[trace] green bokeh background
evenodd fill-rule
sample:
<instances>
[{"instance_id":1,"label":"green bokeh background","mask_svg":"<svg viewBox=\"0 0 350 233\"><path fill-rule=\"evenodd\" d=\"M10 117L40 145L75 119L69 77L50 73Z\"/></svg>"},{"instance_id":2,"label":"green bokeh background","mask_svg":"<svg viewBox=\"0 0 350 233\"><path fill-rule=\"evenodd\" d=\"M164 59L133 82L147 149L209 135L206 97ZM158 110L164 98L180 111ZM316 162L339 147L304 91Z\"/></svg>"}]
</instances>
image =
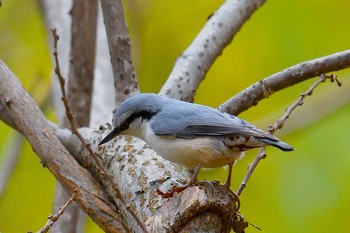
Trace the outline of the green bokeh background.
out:
<instances>
[{"instance_id":1,"label":"green bokeh background","mask_svg":"<svg viewBox=\"0 0 350 233\"><path fill-rule=\"evenodd\" d=\"M283 153L273 148L267 148L268 157L258 166L241 197L242 206L241 211L250 222L259 227L265 232L349 232L350 186L350 145L348 136L350 113L349 96L350 70L337 72L344 85L340 88L328 83L321 86L296 112L277 135L295 147L295 153ZM195 98L196 102L215 107L251 84L278 71L303 61L348 49L350 44L350 0L312 0L278 1L269 1L251 17L210 70L200 87ZM147 0L125 1L125 7L133 49L133 55L141 92L158 92L169 74L177 56L187 47L205 23L208 16L218 8L223 1L205 0ZM55 121L55 115L51 107L44 104L49 94L51 67L47 37L39 10L35 1L4 0L0 12L0 58L11 68L38 103L45 109L46 116L51 120ZM40 161L26 141L19 160L4 195L0 197L0 232L18 232L37 231L44 225L51 211L55 181L49 171L41 166ZM313 79L276 94L240 115L260 127L265 128L283 114L284 110L305 90L312 84ZM252 151L238 163L234 169L232 189L236 190L246 171L247 166L253 159L257 151ZM15 137L15 132L0 121L0 170L7 147ZM200 178L225 180L228 171L223 168L212 170L205 170L200 173ZM86 232L102 232L90 219L86 226ZM259 232L256 228L249 227L247 232ZM327 113L323 110L333 106L332 110Z\"/></svg>"}]
</instances>

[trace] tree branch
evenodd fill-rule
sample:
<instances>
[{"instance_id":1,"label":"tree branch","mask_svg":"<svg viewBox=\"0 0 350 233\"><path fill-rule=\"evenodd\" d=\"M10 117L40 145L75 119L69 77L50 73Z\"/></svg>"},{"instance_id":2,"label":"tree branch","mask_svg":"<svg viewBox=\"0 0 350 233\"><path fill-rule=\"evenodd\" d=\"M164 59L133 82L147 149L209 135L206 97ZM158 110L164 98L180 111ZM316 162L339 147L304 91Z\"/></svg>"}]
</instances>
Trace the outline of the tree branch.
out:
<instances>
[{"instance_id":1,"label":"tree branch","mask_svg":"<svg viewBox=\"0 0 350 233\"><path fill-rule=\"evenodd\" d=\"M95 60L96 40L97 10L97 0L74 0L73 7L71 12L72 18L71 34L72 34L71 44L70 62L67 95L68 93L68 102L73 114L78 127L83 127L89 125L91 105L92 94L94 75ZM57 45L55 49L57 53Z\"/></svg>"},{"instance_id":2,"label":"tree branch","mask_svg":"<svg viewBox=\"0 0 350 233\"><path fill-rule=\"evenodd\" d=\"M101 4L105 26L107 35L107 39L110 53L111 57L111 62L113 70L115 90L115 101L117 106L124 101L124 100L133 95L139 93L139 90L135 73L132 61L131 53L131 49L127 26L125 20L122 4L120 0L100 0Z\"/></svg>"},{"instance_id":3,"label":"tree branch","mask_svg":"<svg viewBox=\"0 0 350 233\"><path fill-rule=\"evenodd\" d=\"M46 166L56 178L66 189L70 193L77 188L77 201L86 213L104 230L108 232L125 231L126 228L123 221L112 208L113 206L104 193L101 186L95 181L93 177L74 160L66 149L58 139L52 127L46 120L39 108L11 71L6 66L1 60L0 63L0 103L16 125L27 138L31 144L33 149L40 158L44 166Z\"/></svg>"},{"instance_id":4,"label":"tree branch","mask_svg":"<svg viewBox=\"0 0 350 233\"><path fill-rule=\"evenodd\" d=\"M112 112L115 107L115 99L111 95L115 90L113 83L113 76L109 53L107 40L105 27L103 23L102 10L99 3L98 6L98 16L96 52L96 58L95 73L93 94L92 105L91 117L90 122L90 127L98 128L99 126L111 121L112 117Z\"/></svg>"},{"instance_id":5,"label":"tree branch","mask_svg":"<svg viewBox=\"0 0 350 233\"><path fill-rule=\"evenodd\" d=\"M261 100L267 98L276 92L283 89L317 76L323 73L327 73L344 69L350 67L350 50L344 51L301 63L274 74L250 86L233 97L218 107L219 111L228 112L234 115L237 115L255 105Z\"/></svg>"},{"instance_id":6,"label":"tree branch","mask_svg":"<svg viewBox=\"0 0 350 233\"><path fill-rule=\"evenodd\" d=\"M165 193L169 192L172 188L187 182L190 176L187 169L183 167L172 163L159 156L145 144L142 140L132 137L118 137L105 146L101 146L96 153L102 160L104 166L108 174L113 174L113 183L118 184L123 196L127 197L130 204L130 209L139 214L150 232L166 231L175 232L179 231L195 223L202 223L204 228L207 224L215 224L212 222L218 220L214 217L219 215L221 224L216 225L214 229L224 232L228 232L237 210L237 206L235 197L227 193L227 189L218 185L217 183L211 186L206 183L191 187L171 198L164 198L159 194L159 190ZM119 208L120 201L110 194L115 192L112 184L100 175L100 170L86 149L81 150L82 147L72 138L59 136L72 154L76 157L80 164L84 164L91 172L104 186L111 199L117 203L120 211L128 225L134 231L139 232L139 226L131 215L123 208ZM85 128L80 131L90 143L93 150L97 148L99 142L102 136L109 132L111 129L101 129L97 131ZM210 213L211 219L205 219L206 213ZM178 204L183 202L183 207ZM65 133L60 130L60 134ZM172 218L174 214L177 218Z\"/></svg>"},{"instance_id":7,"label":"tree branch","mask_svg":"<svg viewBox=\"0 0 350 233\"><path fill-rule=\"evenodd\" d=\"M165 84L161 89L160 94L172 98L179 99L190 102L193 102L195 93L199 85L204 78L207 72L218 56L220 56L226 46L230 43L241 27L250 17L265 1L263 0L245 0L239 1L228 0L212 15L211 15L204 27L190 45L178 58L174 66L172 71Z\"/></svg>"}]
</instances>

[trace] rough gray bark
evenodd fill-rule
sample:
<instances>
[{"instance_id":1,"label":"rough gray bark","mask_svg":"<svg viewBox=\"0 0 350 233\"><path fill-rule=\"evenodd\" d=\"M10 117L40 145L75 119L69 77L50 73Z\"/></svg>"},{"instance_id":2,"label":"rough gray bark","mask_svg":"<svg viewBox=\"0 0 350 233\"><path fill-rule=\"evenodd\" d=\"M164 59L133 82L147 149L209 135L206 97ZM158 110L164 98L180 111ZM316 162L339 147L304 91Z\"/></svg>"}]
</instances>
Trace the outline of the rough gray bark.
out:
<instances>
[{"instance_id":1,"label":"rough gray bark","mask_svg":"<svg viewBox=\"0 0 350 233\"><path fill-rule=\"evenodd\" d=\"M119 0L100 0L101 4L103 15L107 36L107 38L113 71L115 91L115 101L117 106L126 99L131 96L140 92L138 86L135 72L132 61L131 52L131 48L130 41L128 33L128 29L125 21L124 12L121 1Z\"/></svg>"},{"instance_id":2,"label":"rough gray bark","mask_svg":"<svg viewBox=\"0 0 350 233\"><path fill-rule=\"evenodd\" d=\"M74 116L76 124L80 127L89 126L90 118L91 104L93 84L94 77L95 63L96 37L97 13L97 0L74 0L73 7L71 13L72 17L71 34L72 35L71 42L70 62L68 84L67 89L68 101ZM69 127L66 122L64 127Z\"/></svg>"},{"instance_id":3,"label":"rough gray bark","mask_svg":"<svg viewBox=\"0 0 350 233\"><path fill-rule=\"evenodd\" d=\"M235 209L237 208L234 196L223 187L216 183L212 185L206 182L200 183L196 186L191 187L171 198L164 198L159 193L159 189L163 192L169 192L171 188L177 185L185 183L190 175L187 170L181 166L171 163L159 156L141 140L133 137L119 137L107 145L97 149L97 145L101 139L101 134L109 133L109 129L97 130L92 130L84 127L81 132L91 144L92 148L96 148L96 152L102 160L105 167L108 173L113 175L114 183L118 185L124 197L127 197L131 209L138 213L146 225L150 232L177 232L184 229L192 227L198 223L197 230L208 228L208 226L216 226L211 229L221 232L229 232L235 216ZM93 175L102 183L110 197L117 203L120 201L113 196L114 189L109 181L100 177L98 168L89 154L86 150L81 151L81 146L76 143L75 136L66 131L60 130L57 134L69 151L80 163L89 168ZM135 222L128 212L118 205L119 210L127 223L133 231L140 232L139 226Z\"/></svg>"},{"instance_id":4,"label":"rough gray bark","mask_svg":"<svg viewBox=\"0 0 350 233\"><path fill-rule=\"evenodd\" d=\"M105 231L110 232L123 231L126 227L121 219L112 207L113 205L108 199L101 186L91 175L88 171L81 167L62 144L54 132L53 128L45 118L39 108L18 80L2 61L0 61L0 102L2 106L2 110L7 112L7 114L20 131L28 140L31 144L33 149L41 160L43 166L47 167L56 178L64 187L69 194L77 189L77 202L86 213Z\"/></svg>"}]
</instances>

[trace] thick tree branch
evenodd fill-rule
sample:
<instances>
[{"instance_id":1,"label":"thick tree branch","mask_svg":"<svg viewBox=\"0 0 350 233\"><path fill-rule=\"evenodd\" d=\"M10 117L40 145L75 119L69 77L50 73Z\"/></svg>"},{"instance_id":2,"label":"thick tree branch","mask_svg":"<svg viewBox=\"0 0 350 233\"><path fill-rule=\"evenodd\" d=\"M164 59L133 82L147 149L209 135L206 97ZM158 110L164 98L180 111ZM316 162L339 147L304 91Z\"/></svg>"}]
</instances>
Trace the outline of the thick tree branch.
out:
<instances>
[{"instance_id":1,"label":"thick tree branch","mask_svg":"<svg viewBox=\"0 0 350 233\"><path fill-rule=\"evenodd\" d=\"M70 193L77 189L77 201L87 214L89 214L96 223L104 230L108 232L124 231L125 227L124 223L112 208L113 206L103 192L101 187L90 174L77 163L58 139L52 127L46 120L39 108L11 71L6 66L1 60L0 62L0 102L14 122L31 144L33 149L41 159L44 166L46 166L56 178L65 188Z\"/></svg>"},{"instance_id":2,"label":"thick tree branch","mask_svg":"<svg viewBox=\"0 0 350 233\"><path fill-rule=\"evenodd\" d=\"M130 41L128 33L128 29L125 20L124 13L122 5L121 0L100 0L101 4L105 26L107 35L107 39L110 53L111 57L111 62L113 70L115 90L115 101L117 106L124 101L124 100L133 95L139 93L139 90L135 73L132 61Z\"/></svg>"},{"instance_id":3,"label":"thick tree branch","mask_svg":"<svg viewBox=\"0 0 350 233\"><path fill-rule=\"evenodd\" d=\"M263 0L244 0L240 1L236 0L227 0L208 20L204 27L190 45L178 58L168 79L159 94L172 98L179 99L186 101L193 102L195 93L199 85L204 78L207 72L218 56L220 56L226 46L230 43L241 27L250 17L265 1Z\"/></svg>"},{"instance_id":4,"label":"thick tree branch","mask_svg":"<svg viewBox=\"0 0 350 233\"><path fill-rule=\"evenodd\" d=\"M78 127L88 126L89 124L93 83L94 77L96 38L97 12L97 0L74 0L73 7L71 12L72 18L71 35L72 33L71 45L70 62L67 95L68 93L68 101ZM57 53L57 45L55 49Z\"/></svg>"},{"instance_id":5,"label":"thick tree branch","mask_svg":"<svg viewBox=\"0 0 350 233\"><path fill-rule=\"evenodd\" d=\"M237 209L235 197L231 194L227 194L227 190L216 183L212 186L205 182L197 186L188 188L184 192L177 194L172 198L163 198L159 193L159 189L163 192L168 192L175 186L180 185L186 182L190 176L184 167L171 163L159 156L142 141L139 139L131 137L118 137L108 144L99 148L97 153L102 160L105 168L109 174L113 174L114 183L119 185L121 191L123 196L127 197L130 204L130 208L142 218L150 232L176 232L185 229L196 222L202 224L203 229L209 225L215 225L214 230L225 232L229 232L230 227L235 218ZM76 141L75 136L71 135L64 136L65 132L61 130L57 132L63 143L80 163L89 168L92 174L102 183L110 197L114 202L118 203L119 210L127 223L133 231L139 232L140 229L134 218L120 205L120 200L115 198L113 184L110 184L109 180L104 178L100 174L100 170L90 155L87 149L83 149ZM96 148L102 136L110 131L110 129L101 129L101 131L96 131L86 128L80 130L81 132L90 143L92 148ZM219 215L220 224L213 223L219 219L214 217ZM208 212L211 218L209 221L206 217ZM183 206L178 204L183 202Z\"/></svg>"},{"instance_id":6,"label":"thick tree branch","mask_svg":"<svg viewBox=\"0 0 350 233\"><path fill-rule=\"evenodd\" d=\"M274 74L250 86L233 97L218 107L219 111L228 112L232 114L237 115L255 105L261 100L271 96L273 93L301 82L317 76L323 73L327 73L344 69L350 67L350 50L344 51L301 63Z\"/></svg>"}]
</instances>

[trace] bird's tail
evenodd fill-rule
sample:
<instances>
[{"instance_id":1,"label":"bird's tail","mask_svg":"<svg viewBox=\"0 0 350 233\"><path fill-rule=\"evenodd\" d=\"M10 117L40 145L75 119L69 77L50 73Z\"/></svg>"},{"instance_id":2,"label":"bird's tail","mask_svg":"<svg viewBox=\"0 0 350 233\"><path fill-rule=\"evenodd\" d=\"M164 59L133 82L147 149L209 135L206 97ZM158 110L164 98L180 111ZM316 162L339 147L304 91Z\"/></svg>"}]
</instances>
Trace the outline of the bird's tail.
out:
<instances>
[{"instance_id":1,"label":"bird's tail","mask_svg":"<svg viewBox=\"0 0 350 233\"><path fill-rule=\"evenodd\" d=\"M277 139L278 140L274 140L269 138L256 138L257 140L265 143L269 145L271 145L280 149L283 151L294 151L294 148L288 144Z\"/></svg>"}]
</instances>

